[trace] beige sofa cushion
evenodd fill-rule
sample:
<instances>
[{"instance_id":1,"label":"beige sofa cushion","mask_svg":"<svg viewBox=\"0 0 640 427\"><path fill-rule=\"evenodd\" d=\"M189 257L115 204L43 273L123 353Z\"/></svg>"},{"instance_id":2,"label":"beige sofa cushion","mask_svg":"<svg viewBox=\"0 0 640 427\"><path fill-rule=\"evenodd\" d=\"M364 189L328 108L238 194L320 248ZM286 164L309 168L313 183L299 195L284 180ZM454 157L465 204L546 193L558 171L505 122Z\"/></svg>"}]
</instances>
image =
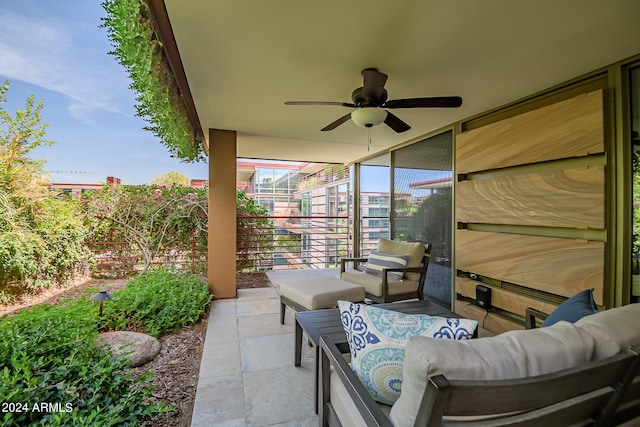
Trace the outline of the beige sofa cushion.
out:
<instances>
[{"instance_id":1,"label":"beige sofa cushion","mask_svg":"<svg viewBox=\"0 0 640 427\"><path fill-rule=\"evenodd\" d=\"M607 310L584 317L574 324L595 338L597 343L597 359L608 357L609 351L604 343L615 346L617 352L626 351L631 344L635 344L640 345L640 303L637 303Z\"/></svg>"},{"instance_id":2,"label":"beige sofa cushion","mask_svg":"<svg viewBox=\"0 0 640 427\"><path fill-rule=\"evenodd\" d=\"M481 380L508 379L539 375L577 366L593 360L596 346L594 338L576 326L567 322L562 321L550 327L531 330L510 331L494 337L476 339L465 341L445 340L423 337L411 337L406 345L402 390L398 401L393 405L390 416L395 426L411 426L415 420L419 404L426 389L427 378L439 374L445 375L448 379Z\"/></svg>"},{"instance_id":3,"label":"beige sofa cushion","mask_svg":"<svg viewBox=\"0 0 640 427\"><path fill-rule=\"evenodd\" d=\"M399 242L381 238L378 243L378 251L383 253L394 254L408 254L409 258L407 263L407 267L419 267L425 252L425 244L420 242ZM420 279L420 273L406 273L405 275L406 279L416 282Z\"/></svg>"},{"instance_id":4,"label":"beige sofa cushion","mask_svg":"<svg viewBox=\"0 0 640 427\"><path fill-rule=\"evenodd\" d=\"M382 277L377 275L366 273L358 270L347 268L341 275L341 280L362 286L367 292L378 297L382 296ZM392 295L414 291L417 289L417 281L406 279L401 280L389 279L389 294Z\"/></svg>"}]
</instances>

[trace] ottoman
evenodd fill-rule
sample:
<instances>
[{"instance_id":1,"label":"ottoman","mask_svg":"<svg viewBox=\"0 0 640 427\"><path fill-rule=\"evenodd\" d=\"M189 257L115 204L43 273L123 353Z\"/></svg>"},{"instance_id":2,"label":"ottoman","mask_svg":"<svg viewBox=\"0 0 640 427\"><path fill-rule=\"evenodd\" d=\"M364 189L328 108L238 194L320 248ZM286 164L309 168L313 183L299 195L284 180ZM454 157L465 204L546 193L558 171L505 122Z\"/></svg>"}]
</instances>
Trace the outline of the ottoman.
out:
<instances>
[{"instance_id":1,"label":"ottoman","mask_svg":"<svg viewBox=\"0 0 640 427\"><path fill-rule=\"evenodd\" d=\"M284 324L286 305L297 311L314 310L328 308L337 307L337 300L343 300L353 302L365 301L365 290L362 286L343 281L339 279L330 277L317 277L319 278L307 279L296 282L282 283L280 286L280 323Z\"/></svg>"}]
</instances>

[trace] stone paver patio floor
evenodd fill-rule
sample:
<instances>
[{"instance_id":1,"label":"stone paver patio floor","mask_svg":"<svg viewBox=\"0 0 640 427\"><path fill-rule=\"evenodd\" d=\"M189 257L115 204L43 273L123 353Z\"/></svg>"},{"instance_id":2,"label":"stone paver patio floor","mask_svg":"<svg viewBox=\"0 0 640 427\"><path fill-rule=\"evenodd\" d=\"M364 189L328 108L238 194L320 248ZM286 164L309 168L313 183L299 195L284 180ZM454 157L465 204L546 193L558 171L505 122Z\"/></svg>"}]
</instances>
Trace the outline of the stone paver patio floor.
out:
<instances>
[{"instance_id":1,"label":"stone paver patio floor","mask_svg":"<svg viewBox=\"0 0 640 427\"><path fill-rule=\"evenodd\" d=\"M271 272L267 274L275 287L238 290L238 299L215 300L209 315L207 332L204 345L191 427L212 426L283 426L318 426L318 418L314 411L313 351L307 347L303 353L302 366L294 367L294 313L288 309L284 326L279 323L279 283L319 275L337 276L337 269L324 270Z\"/></svg>"}]
</instances>

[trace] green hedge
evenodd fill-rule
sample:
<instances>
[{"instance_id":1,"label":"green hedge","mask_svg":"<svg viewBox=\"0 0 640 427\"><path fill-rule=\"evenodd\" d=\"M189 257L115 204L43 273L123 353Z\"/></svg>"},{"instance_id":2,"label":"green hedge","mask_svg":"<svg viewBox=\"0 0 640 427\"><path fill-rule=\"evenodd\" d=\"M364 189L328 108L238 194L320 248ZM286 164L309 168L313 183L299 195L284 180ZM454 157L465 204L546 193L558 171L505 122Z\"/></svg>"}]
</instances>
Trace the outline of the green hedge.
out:
<instances>
[{"instance_id":1,"label":"green hedge","mask_svg":"<svg viewBox=\"0 0 640 427\"><path fill-rule=\"evenodd\" d=\"M103 317L98 318L98 303L89 300L90 295L55 306L40 305L0 321L0 411L0 425L5 426L37 424L51 426L133 426L171 408L148 400L152 390L148 382L152 371L135 378L125 369L130 363L123 358L108 353L92 344L99 328L109 324L116 328L136 326L138 330L156 335L197 321L205 311L211 298L205 281L183 274L173 274L165 271L146 273L133 280L123 289L114 293L114 300L106 302ZM119 323L125 318L131 321Z\"/></svg>"}]
</instances>

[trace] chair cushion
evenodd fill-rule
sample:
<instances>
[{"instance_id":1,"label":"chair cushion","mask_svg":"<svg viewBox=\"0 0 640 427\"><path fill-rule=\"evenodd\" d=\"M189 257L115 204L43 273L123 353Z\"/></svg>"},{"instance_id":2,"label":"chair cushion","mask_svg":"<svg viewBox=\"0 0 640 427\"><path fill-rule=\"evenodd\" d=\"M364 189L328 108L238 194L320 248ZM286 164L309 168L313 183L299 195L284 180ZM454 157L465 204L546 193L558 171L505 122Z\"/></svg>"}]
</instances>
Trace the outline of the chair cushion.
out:
<instances>
[{"instance_id":1,"label":"chair cushion","mask_svg":"<svg viewBox=\"0 0 640 427\"><path fill-rule=\"evenodd\" d=\"M521 330L506 332L496 336L463 341L447 340L436 340L432 338L418 336L409 338L406 348L403 375L402 394L392 408L390 416L395 426L413 426L426 385L429 377L440 374L451 380L491 380L521 378L553 372L587 363L594 359L595 347L594 338L573 324L562 321L550 327L528 330Z\"/></svg>"},{"instance_id":2,"label":"chair cushion","mask_svg":"<svg viewBox=\"0 0 640 427\"><path fill-rule=\"evenodd\" d=\"M394 254L408 254L409 258L407 263L407 267L420 267L425 251L425 244L420 242L400 242L382 238L378 241L378 251L383 253ZM410 280L417 282L420 278L420 273L406 273L405 277Z\"/></svg>"},{"instance_id":3,"label":"chair cushion","mask_svg":"<svg viewBox=\"0 0 640 427\"><path fill-rule=\"evenodd\" d=\"M373 250L369 255L365 268L365 272L370 274L381 275L384 268L402 268L406 266L409 258L409 254L400 254L402 255L384 253ZM387 277L402 280L404 276L404 272L389 272Z\"/></svg>"},{"instance_id":4,"label":"chair cushion","mask_svg":"<svg viewBox=\"0 0 640 427\"><path fill-rule=\"evenodd\" d=\"M347 268L341 275L341 280L353 283L361 286L365 288L366 292L378 297L382 296L382 280L381 276L370 274L363 271ZM416 292L418 282L407 279L401 280L393 279L389 279L389 294L394 295L411 292Z\"/></svg>"},{"instance_id":5,"label":"chair cushion","mask_svg":"<svg viewBox=\"0 0 640 427\"><path fill-rule=\"evenodd\" d=\"M602 351L603 342L615 346L617 352L626 351L631 344L640 345L640 303L635 303L620 307L606 310L584 317L574 324L579 327L584 331L595 338L599 358L609 357L609 351Z\"/></svg>"},{"instance_id":6,"label":"chair cushion","mask_svg":"<svg viewBox=\"0 0 640 427\"><path fill-rule=\"evenodd\" d=\"M285 297L299 304L309 310L315 310L333 307L337 307L337 300L360 301L364 301L365 297L365 291L362 286L344 281L331 277L320 277L316 278L310 278L293 282L285 282L280 284L280 295Z\"/></svg>"},{"instance_id":7,"label":"chair cushion","mask_svg":"<svg viewBox=\"0 0 640 427\"><path fill-rule=\"evenodd\" d=\"M345 330L351 353L351 363L355 372L376 401L386 404L392 405L400 395L403 374L404 348L409 337L416 335L459 340L471 338L477 326L477 321L466 319L451 319L426 315L409 315L364 304L358 304L342 301L338 301L342 323Z\"/></svg>"},{"instance_id":8,"label":"chair cushion","mask_svg":"<svg viewBox=\"0 0 640 427\"><path fill-rule=\"evenodd\" d=\"M580 292L564 302L553 311L541 325L543 327L550 326L562 320L573 323L585 316L593 314L598 312L598 308L593 297L593 289L589 289Z\"/></svg>"}]
</instances>

